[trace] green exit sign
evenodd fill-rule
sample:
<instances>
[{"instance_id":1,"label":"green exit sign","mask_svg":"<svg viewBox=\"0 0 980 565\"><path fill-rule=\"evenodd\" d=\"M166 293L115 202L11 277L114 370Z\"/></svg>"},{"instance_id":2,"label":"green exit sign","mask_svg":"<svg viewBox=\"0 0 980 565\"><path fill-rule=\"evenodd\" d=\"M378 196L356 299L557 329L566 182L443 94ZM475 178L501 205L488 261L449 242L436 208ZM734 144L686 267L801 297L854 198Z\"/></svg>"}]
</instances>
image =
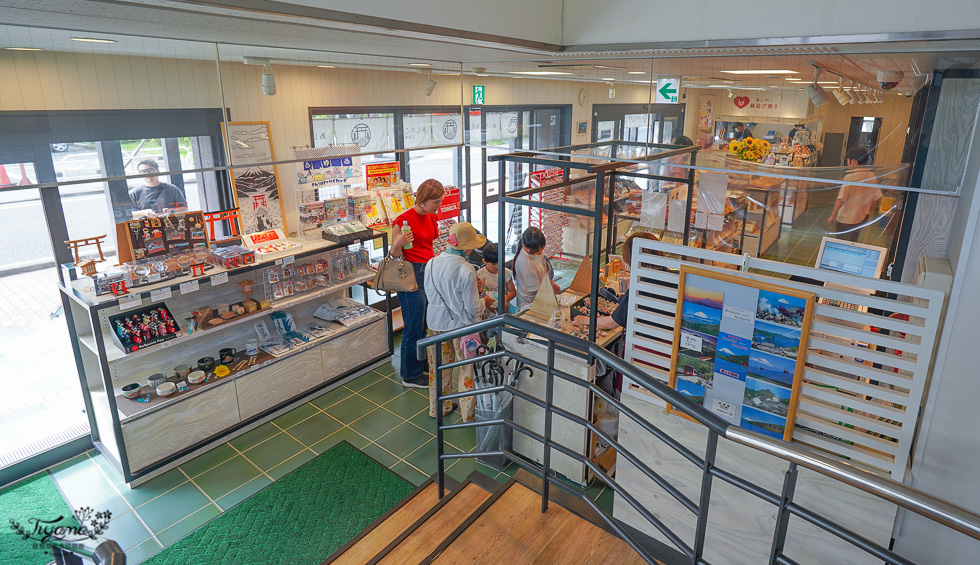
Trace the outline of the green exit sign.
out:
<instances>
[{"instance_id":1,"label":"green exit sign","mask_svg":"<svg viewBox=\"0 0 980 565\"><path fill-rule=\"evenodd\" d=\"M485 95L485 85L473 85L472 89L472 105L481 105L486 104Z\"/></svg>"}]
</instances>

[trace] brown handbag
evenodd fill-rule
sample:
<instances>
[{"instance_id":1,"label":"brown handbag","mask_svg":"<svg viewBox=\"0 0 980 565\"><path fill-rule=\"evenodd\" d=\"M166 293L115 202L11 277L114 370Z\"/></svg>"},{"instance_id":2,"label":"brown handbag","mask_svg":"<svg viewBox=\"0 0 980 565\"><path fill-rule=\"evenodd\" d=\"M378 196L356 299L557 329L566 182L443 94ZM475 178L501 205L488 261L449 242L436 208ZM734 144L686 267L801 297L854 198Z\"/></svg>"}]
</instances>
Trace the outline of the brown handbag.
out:
<instances>
[{"instance_id":1,"label":"brown handbag","mask_svg":"<svg viewBox=\"0 0 980 565\"><path fill-rule=\"evenodd\" d=\"M389 292L413 292L419 289L416 279L414 270L411 265L406 263L403 258L396 258L389 255L380 262L374 282L374 287L376 290Z\"/></svg>"}]
</instances>

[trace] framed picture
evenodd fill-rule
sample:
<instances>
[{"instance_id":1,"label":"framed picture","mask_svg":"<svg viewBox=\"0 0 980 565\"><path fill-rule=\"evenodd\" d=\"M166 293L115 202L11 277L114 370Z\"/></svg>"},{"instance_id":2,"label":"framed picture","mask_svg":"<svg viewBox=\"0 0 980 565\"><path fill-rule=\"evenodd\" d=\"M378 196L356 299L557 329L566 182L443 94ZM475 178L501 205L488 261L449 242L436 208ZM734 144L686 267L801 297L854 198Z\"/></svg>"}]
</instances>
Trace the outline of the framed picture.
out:
<instances>
[{"instance_id":1,"label":"framed picture","mask_svg":"<svg viewBox=\"0 0 980 565\"><path fill-rule=\"evenodd\" d=\"M813 314L815 294L758 281L733 274L681 266L669 385L680 393L732 424L790 442L802 380L808 337Z\"/></svg>"},{"instance_id":2,"label":"framed picture","mask_svg":"<svg viewBox=\"0 0 980 565\"><path fill-rule=\"evenodd\" d=\"M278 229L288 234L279 181L276 165L262 164L275 161L275 154L271 137L269 122L265 121L222 122L224 134L232 166L231 177L237 208L239 208L243 233L255 233Z\"/></svg>"},{"instance_id":3,"label":"framed picture","mask_svg":"<svg viewBox=\"0 0 980 565\"><path fill-rule=\"evenodd\" d=\"M577 134L580 135L585 135L587 132L587 122L585 121L581 121L577 123Z\"/></svg>"}]
</instances>

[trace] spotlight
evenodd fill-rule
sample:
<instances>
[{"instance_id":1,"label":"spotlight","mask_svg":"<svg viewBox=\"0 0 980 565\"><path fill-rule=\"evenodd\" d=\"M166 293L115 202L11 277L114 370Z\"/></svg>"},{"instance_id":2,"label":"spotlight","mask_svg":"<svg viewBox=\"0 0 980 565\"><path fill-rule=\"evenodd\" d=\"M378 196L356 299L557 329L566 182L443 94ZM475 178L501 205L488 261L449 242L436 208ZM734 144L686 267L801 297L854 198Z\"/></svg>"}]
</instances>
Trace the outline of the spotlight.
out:
<instances>
[{"instance_id":1,"label":"spotlight","mask_svg":"<svg viewBox=\"0 0 980 565\"><path fill-rule=\"evenodd\" d=\"M728 98L733 98L734 94L734 93L733 89L729 88L727 94L728 94Z\"/></svg>"},{"instance_id":2,"label":"spotlight","mask_svg":"<svg viewBox=\"0 0 980 565\"><path fill-rule=\"evenodd\" d=\"M814 65L814 78L812 83L806 87L806 91L815 108L821 106L830 100L830 96L817 82L821 71L820 67Z\"/></svg>"},{"instance_id":3,"label":"spotlight","mask_svg":"<svg viewBox=\"0 0 980 565\"><path fill-rule=\"evenodd\" d=\"M840 86L832 92L840 105L846 105L850 103L850 97Z\"/></svg>"},{"instance_id":4,"label":"spotlight","mask_svg":"<svg viewBox=\"0 0 980 565\"><path fill-rule=\"evenodd\" d=\"M427 81L423 87L422 91L425 96L431 96L438 82L429 77Z\"/></svg>"},{"instance_id":5,"label":"spotlight","mask_svg":"<svg viewBox=\"0 0 980 565\"><path fill-rule=\"evenodd\" d=\"M851 88L849 92L850 102L848 103L852 104L859 103L860 99L857 92L854 81L852 79L851 83Z\"/></svg>"},{"instance_id":6,"label":"spotlight","mask_svg":"<svg viewBox=\"0 0 980 565\"><path fill-rule=\"evenodd\" d=\"M613 88L609 88L608 91L608 97L611 99L615 98L615 89Z\"/></svg>"},{"instance_id":7,"label":"spotlight","mask_svg":"<svg viewBox=\"0 0 980 565\"><path fill-rule=\"evenodd\" d=\"M263 65L262 78L262 94L270 96L275 95L277 91L276 81L270 64Z\"/></svg>"}]
</instances>

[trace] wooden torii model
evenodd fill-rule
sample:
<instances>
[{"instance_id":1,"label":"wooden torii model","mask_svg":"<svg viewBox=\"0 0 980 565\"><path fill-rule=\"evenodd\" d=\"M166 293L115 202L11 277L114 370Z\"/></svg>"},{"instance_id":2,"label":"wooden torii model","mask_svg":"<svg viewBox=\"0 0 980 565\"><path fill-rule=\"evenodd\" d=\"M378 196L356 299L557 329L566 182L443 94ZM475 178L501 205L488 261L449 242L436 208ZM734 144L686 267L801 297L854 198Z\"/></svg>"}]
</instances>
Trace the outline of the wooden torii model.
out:
<instances>
[{"instance_id":1,"label":"wooden torii model","mask_svg":"<svg viewBox=\"0 0 980 565\"><path fill-rule=\"evenodd\" d=\"M99 253L99 258L96 262L103 262L105 259L101 246L106 235L97 236L83 239L65 241L69 248L73 253L76 266L81 260L79 256L79 248L94 245L96 246Z\"/></svg>"}]
</instances>

